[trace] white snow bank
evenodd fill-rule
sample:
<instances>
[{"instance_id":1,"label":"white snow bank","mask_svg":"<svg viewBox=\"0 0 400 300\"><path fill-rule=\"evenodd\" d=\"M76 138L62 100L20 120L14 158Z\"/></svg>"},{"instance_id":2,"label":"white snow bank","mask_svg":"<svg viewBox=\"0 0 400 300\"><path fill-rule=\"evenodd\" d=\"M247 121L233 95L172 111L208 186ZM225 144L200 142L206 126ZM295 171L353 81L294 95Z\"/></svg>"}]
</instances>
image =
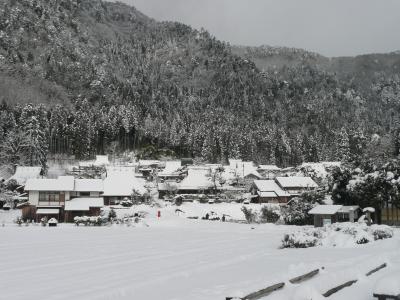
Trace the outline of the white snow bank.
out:
<instances>
[{"instance_id":1,"label":"white snow bank","mask_svg":"<svg viewBox=\"0 0 400 300\"><path fill-rule=\"evenodd\" d=\"M281 245L285 248L305 248L317 246L330 247L340 247L342 248L353 247L357 245L369 243L374 241L393 237L393 231L389 226L383 225L379 225L367 226L366 224L354 223L336 223L320 228L303 228L297 231L285 235Z\"/></svg>"},{"instance_id":2,"label":"white snow bank","mask_svg":"<svg viewBox=\"0 0 400 300\"><path fill-rule=\"evenodd\" d=\"M375 285L374 290L374 294L383 295L400 295L400 270L389 273L378 281Z\"/></svg>"}]
</instances>

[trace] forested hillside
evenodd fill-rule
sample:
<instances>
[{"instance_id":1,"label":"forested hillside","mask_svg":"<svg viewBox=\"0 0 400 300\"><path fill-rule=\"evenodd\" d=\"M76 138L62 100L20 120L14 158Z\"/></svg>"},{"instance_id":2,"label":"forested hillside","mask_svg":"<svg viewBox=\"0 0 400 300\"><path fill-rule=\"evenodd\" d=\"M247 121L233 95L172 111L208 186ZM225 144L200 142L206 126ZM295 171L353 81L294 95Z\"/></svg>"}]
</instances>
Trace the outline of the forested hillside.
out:
<instances>
[{"instance_id":1,"label":"forested hillside","mask_svg":"<svg viewBox=\"0 0 400 300\"><path fill-rule=\"evenodd\" d=\"M349 80L332 69L322 68L312 61L327 61L321 55L302 53L306 56L300 62L271 69L259 67L260 59L246 57L225 43L218 41L206 31L198 31L179 23L154 21L133 8L121 3L111 3L93 0L3 0L0 4L0 119L1 158L5 161L34 164L39 162L44 165L48 153L73 154L80 158L86 158L98 153L146 148L145 155L154 156L162 149L172 150L178 156L192 156L215 162L223 162L230 158L240 158L286 166L306 161L358 159L366 155L384 157L397 155L399 147L398 127L400 100L400 81L397 70L376 70L365 88L361 89L359 81Z\"/></svg>"}]
</instances>

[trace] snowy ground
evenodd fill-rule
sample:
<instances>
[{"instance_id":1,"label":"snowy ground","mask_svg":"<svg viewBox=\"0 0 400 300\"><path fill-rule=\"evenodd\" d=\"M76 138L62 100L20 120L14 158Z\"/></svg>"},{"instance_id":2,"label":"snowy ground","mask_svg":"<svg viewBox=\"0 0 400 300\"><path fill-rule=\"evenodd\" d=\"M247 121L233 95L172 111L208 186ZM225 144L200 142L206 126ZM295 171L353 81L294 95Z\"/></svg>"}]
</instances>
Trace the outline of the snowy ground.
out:
<instances>
[{"instance_id":1,"label":"snowy ground","mask_svg":"<svg viewBox=\"0 0 400 300\"><path fill-rule=\"evenodd\" d=\"M5 227L0 227L0 299L85 299L201 300L223 299L227 296L242 296L283 280L288 286L265 299L312 299L303 296L313 295L314 300L327 290L349 279L359 279L358 283L331 296L330 299L372 299L372 290L376 281L383 276L400 268L400 231L396 229L394 238L352 248L333 248L325 247L302 249L278 249L284 233L297 228L293 227L268 225L252 225L193 220L175 214L176 207L161 208L162 217L158 220L155 216L158 208L141 208L150 212L146 222L148 226L129 227L118 225L107 227L77 227L64 223L56 228L44 228L39 226L19 227L6 221ZM322 266L326 267L319 275L307 282L297 285L288 284L288 279ZM184 204L181 209L191 214L200 214L209 210L208 206L197 206L193 204ZM369 277L364 277L365 273L383 262L388 262L388 267ZM215 211L219 209L226 213L229 207L209 205ZM239 206L229 206L231 215L241 210ZM4 212L0 217L6 219Z\"/></svg>"}]
</instances>

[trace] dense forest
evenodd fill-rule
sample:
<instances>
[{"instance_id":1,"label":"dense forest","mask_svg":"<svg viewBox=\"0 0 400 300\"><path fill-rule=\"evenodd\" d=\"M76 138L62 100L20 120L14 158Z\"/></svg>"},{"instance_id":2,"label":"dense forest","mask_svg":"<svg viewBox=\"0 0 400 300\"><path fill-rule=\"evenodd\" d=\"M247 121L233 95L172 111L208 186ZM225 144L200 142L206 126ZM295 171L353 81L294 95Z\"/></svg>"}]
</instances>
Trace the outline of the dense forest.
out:
<instances>
[{"instance_id":1,"label":"dense forest","mask_svg":"<svg viewBox=\"0 0 400 300\"><path fill-rule=\"evenodd\" d=\"M257 49L234 47L217 40L205 30L195 30L183 24L172 22L157 22L145 16L134 8L121 3L111 3L95 0L3 0L0 4L0 144L0 159L9 163L45 164L49 154L64 154L86 159L96 154L144 149L141 153L144 157L154 157L166 151L180 157L196 157L212 162L225 162L230 158L238 158L283 166L294 165L304 161L337 160L351 160L356 162L366 157L384 160L398 155L400 146L400 54L394 53L377 57L329 59L303 50L264 47Z\"/></svg>"}]
</instances>

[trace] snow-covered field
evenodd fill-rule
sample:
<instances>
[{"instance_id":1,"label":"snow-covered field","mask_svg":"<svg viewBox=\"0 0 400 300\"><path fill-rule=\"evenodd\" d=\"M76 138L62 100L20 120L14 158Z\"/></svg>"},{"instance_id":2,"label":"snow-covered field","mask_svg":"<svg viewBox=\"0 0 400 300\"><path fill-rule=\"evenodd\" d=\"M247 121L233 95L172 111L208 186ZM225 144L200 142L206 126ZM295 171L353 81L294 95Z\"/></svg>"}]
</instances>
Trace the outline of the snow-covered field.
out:
<instances>
[{"instance_id":1,"label":"snow-covered field","mask_svg":"<svg viewBox=\"0 0 400 300\"><path fill-rule=\"evenodd\" d=\"M224 299L228 296L243 296L274 283L286 282L285 288L267 297L266 299L322 299L321 294L336 285L352 279L360 279L357 283L328 298L333 299L373 300L372 293L375 282L383 276L400 269L400 231L396 228L394 238L348 248L319 247L304 249L279 249L284 233L298 228L294 227L269 225L253 225L193 220L175 214L176 207L161 208L161 219L156 218L157 208L148 208L149 215L146 221L147 226L128 227L120 225L105 227L78 227L68 224L62 224L55 228L35 226L20 227L7 222L3 228L0 224L0 299L85 299L201 300ZM319 267L326 267L315 278L297 285L287 283L291 278ZM186 204L179 208L189 214L200 214L209 210L207 205ZM237 214L241 206L229 206L230 212L222 205L208 205L215 211L224 213ZM388 262L388 267L368 277L364 274L384 262ZM6 219L4 211L0 217Z\"/></svg>"}]
</instances>

